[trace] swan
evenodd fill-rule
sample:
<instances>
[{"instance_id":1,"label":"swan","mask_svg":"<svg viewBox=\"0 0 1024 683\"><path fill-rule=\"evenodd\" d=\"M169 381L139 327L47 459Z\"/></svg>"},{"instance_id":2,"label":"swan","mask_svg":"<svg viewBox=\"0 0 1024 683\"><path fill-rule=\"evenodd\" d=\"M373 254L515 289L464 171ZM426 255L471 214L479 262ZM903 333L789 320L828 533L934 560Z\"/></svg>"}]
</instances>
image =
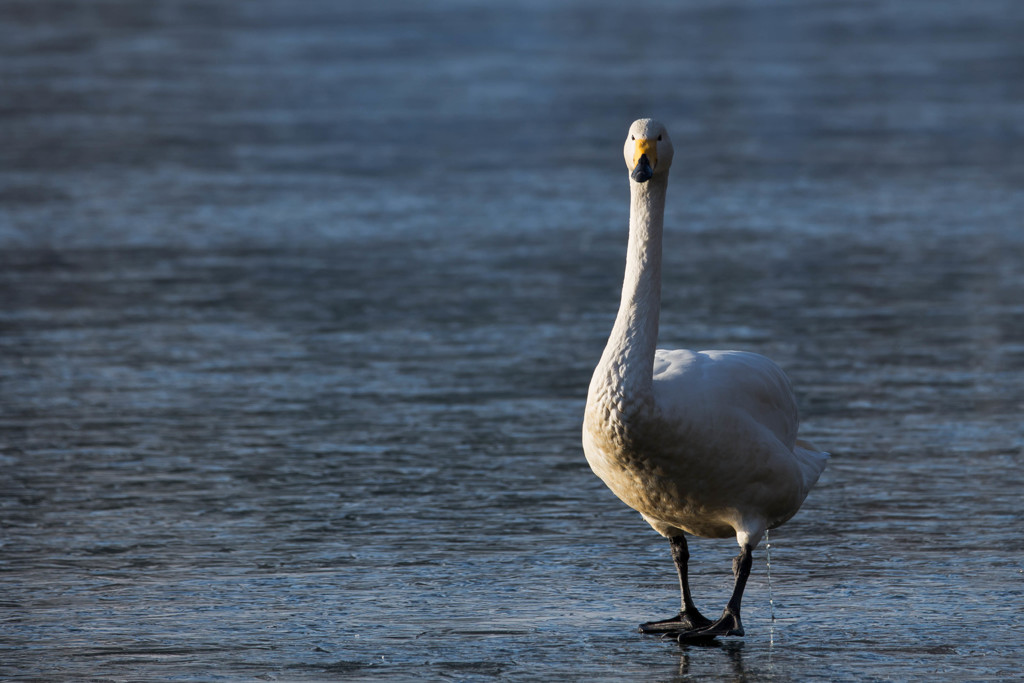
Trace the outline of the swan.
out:
<instances>
[{"instance_id":1,"label":"swan","mask_svg":"<svg viewBox=\"0 0 1024 683\"><path fill-rule=\"evenodd\" d=\"M625 140L624 157L629 170L631 202L626 267L620 305L610 336L590 383L581 438L590 468L621 500L634 509L661 535L668 538L680 585L682 606L676 617L640 624L639 631L675 637L681 641L744 635L739 611L755 548L767 531L784 523L795 514L824 469L829 455L798 439L798 409L788 377L772 360L752 352L714 350L702 351L656 349L659 326L663 222L668 177L674 151L664 124L649 118L634 121ZM709 538L735 537L741 550L733 562L734 590L720 618L714 622L701 614L691 596L688 575L689 553L685 534Z\"/></svg>"}]
</instances>

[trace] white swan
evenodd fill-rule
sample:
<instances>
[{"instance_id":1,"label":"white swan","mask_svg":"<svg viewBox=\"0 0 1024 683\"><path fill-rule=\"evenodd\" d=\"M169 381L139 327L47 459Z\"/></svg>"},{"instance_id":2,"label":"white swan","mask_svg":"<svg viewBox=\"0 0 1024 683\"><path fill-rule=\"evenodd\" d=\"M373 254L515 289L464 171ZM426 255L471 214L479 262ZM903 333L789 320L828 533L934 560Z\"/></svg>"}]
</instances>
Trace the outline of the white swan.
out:
<instances>
[{"instance_id":1,"label":"white swan","mask_svg":"<svg viewBox=\"0 0 1024 683\"><path fill-rule=\"evenodd\" d=\"M583 447L591 468L621 500L638 511L655 530L669 538L682 592L681 609L676 617L640 625L641 632L671 634L682 640L744 634L739 607L751 564L752 552L767 530L782 524L795 514L826 465L828 455L797 439L798 415L795 398L786 375L774 362L758 354L736 351L656 350L660 309L662 234L667 182L674 149L663 125L649 118L632 123L623 150L630 173L631 208L626 269L620 305L614 326L590 385L583 427ZM721 618L714 622L701 615L691 599L687 570L688 552L684 533L713 538L736 537L742 551L733 564L735 588Z\"/></svg>"}]
</instances>

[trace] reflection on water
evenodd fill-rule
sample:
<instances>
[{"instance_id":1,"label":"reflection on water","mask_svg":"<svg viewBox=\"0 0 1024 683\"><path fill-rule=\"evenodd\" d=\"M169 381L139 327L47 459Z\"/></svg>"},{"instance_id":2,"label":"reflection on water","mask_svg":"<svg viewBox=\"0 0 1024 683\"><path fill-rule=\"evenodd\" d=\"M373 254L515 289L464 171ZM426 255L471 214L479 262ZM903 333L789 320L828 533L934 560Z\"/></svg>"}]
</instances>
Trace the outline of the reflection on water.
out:
<instances>
[{"instance_id":1,"label":"reflection on water","mask_svg":"<svg viewBox=\"0 0 1024 683\"><path fill-rule=\"evenodd\" d=\"M644 3L626 8L569 2L512 8L259 2L249 3L105 3L71 8L48 2L5 5L0 213L0 677L23 678L525 679L1008 679L1019 669L1024 358L1021 120L1024 15L1015 4L776 7ZM802 512L772 536L772 586L778 620L771 623L763 551L758 551L745 602L746 639L690 648L634 634L636 623L666 616L678 599L668 547L589 472L578 441L585 390L614 315L624 260L627 188L618 140L632 118L648 112L667 118L680 151L669 202L662 339L666 345L749 348L777 359L797 385L807 436L835 455ZM694 598L706 610L726 602L732 543L693 542ZM649 28L645 42L623 26Z\"/></svg>"}]
</instances>

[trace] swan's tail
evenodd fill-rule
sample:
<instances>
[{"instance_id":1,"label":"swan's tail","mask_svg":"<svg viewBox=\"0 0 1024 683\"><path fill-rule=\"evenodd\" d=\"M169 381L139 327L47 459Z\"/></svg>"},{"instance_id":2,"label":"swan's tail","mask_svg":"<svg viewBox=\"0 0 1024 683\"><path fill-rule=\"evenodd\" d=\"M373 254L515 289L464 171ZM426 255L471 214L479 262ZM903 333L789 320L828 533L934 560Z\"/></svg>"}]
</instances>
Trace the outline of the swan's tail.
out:
<instances>
[{"instance_id":1,"label":"swan's tail","mask_svg":"<svg viewBox=\"0 0 1024 683\"><path fill-rule=\"evenodd\" d=\"M829 457L829 453L820 451L809 442L798 439L793 450L802 473L805 493L810 491L826 467Z\"/></svg>"}]
</instances>

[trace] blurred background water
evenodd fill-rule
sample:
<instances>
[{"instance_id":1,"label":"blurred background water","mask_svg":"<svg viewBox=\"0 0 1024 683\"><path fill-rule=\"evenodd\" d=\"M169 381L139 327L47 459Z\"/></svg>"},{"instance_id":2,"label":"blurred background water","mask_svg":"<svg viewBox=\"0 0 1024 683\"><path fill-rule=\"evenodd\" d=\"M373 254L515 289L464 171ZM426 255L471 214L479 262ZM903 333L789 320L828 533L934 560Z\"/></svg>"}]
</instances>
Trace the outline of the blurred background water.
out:
<instances>
[{"instance_id":1,"label":"blurred background water","mask_svg":"<svg viewBox=\"0 0 1024 683\"><path fill-rule=\"evenodd\" d=\"M1024 6L1014 0L874 2L439 2L0 0L0 676L8 679L529 680L1006 680L1020 675L1023 620L1022 452L1024 448ZM801 513L772 536L773 623L762 547L745 598L746 639L688 648L635 634L636 623L670 615L679 600L667 544L590 474L578 440L586 388L614 316L624 262L628 190L620 143L631 120L650 114L667 122L677 149L667 213L663 345L744 348L776 358L797 385L806 436L834 456ZM691 543L696 602L713 614L729 596L731 541Z\"/></svg>"}]
</instances>

